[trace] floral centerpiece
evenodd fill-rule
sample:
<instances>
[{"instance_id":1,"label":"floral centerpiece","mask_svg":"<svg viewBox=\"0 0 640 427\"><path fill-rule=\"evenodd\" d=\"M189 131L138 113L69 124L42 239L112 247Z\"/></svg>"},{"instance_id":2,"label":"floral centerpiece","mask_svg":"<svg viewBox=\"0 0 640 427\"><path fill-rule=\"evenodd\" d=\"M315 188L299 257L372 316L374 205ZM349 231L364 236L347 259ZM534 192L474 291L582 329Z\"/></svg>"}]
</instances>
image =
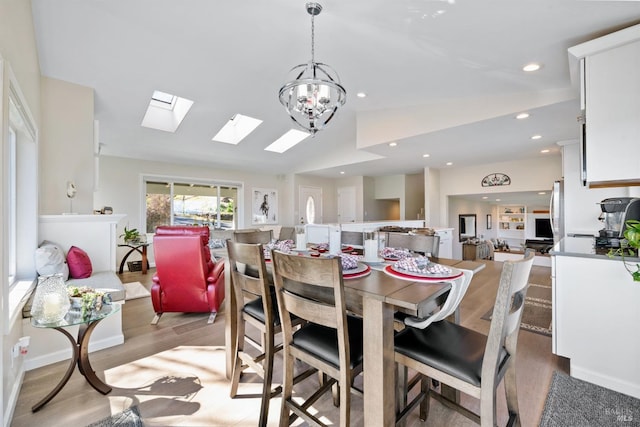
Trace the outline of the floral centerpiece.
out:
<instances>
[{"instance_id":1,"label":"floral centerpiece","mask_svg":"<svg viewBox=\"0 0 640 427\"><path fill-rule=\"evenodd\" d=\"M82 315L85 316L94 311L101 311L103 304L110 304L112 300L110 294L90 288L85 286L81 287L72 286L68 286L67 289L68 294L71 301L71 308L77 310L81 310Z\"/></svg>"}]
</instances>

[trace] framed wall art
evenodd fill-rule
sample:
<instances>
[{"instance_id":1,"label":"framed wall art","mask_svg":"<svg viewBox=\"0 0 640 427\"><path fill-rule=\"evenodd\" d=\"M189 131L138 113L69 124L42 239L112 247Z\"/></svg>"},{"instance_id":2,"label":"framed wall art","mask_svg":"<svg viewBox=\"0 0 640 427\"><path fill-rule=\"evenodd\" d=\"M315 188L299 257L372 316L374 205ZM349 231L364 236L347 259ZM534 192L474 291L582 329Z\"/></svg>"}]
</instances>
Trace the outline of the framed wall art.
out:
<instances>
[{"instance_id":1,"label":"framed wall art","mask_svg":"<svg viewBox=\"0 0 640 427\"><path fill-rule=\"evenodd\" d=\"M278 199L277 190L273 189L257 188L252 188L252 225L265 224L278 224Z\"/></svg>"},{"instance_id":2,"label":"framed wall art","mask_svg":"<svg viewBox=\"0 0 640 427\"><path fill-rule=\"evenodd\" d=\"M486 229L488 230L492 228L492 216L491 214L487 214L486 217Z\"/></svg>"}]
</instances>

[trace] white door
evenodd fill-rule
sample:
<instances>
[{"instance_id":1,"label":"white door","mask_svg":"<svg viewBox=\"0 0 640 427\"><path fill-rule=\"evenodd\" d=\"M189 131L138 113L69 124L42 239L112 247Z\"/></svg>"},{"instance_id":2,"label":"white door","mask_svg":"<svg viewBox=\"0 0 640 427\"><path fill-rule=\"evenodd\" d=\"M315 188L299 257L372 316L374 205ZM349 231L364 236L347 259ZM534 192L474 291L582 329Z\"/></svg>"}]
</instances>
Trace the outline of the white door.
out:
<instances>
[{"instance_id":1,"label":"white door","mask_svg":"<svg viewBox=\"0 0 640 427\"><path fill-rule=\"evenodd\" d=\"M305 224L320 224L323 222L322 213L322 188L299 186L299 218L298 223Z\"/></svg>"},{"instance_id":2,"label":"white door","mask_svg":"<svg viewBox=\"0 0 640 427\"><path fill-rule=\"evenodd\" d=\"M342 187L338 188L337 192L338 198L337 204L338 210L338 222L341 223L355 222L356 218L356 188L352 186L348 187Z\"/></svg>"}]
</instances>

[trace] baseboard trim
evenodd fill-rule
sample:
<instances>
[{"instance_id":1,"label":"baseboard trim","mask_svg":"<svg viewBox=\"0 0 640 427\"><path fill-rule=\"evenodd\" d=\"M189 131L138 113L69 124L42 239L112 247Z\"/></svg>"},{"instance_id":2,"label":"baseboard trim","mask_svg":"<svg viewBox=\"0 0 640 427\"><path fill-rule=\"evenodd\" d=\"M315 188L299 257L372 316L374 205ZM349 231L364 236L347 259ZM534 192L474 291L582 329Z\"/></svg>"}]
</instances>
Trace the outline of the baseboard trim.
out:
<instances>
[{"instance_id":1,"label":"baseboard trim","mask_svg":"<svg viewBox=\"0 0 640 427\"><path fill-rule=\"evenodd\" d=\"M24 366L24 371L28 371L54 363L70 359L71 355L71 346L69 343L69 348L67 349L57 351L33 358L25 361ZM92 352L116 346L124 343L124 335L120 334L99 340L92 340L89 344L89 352Z\"/></svg>"},{"instance_id":2,"label":"baseboard trim","mask_svg":"<svg viewBox=\"0 0 640 427\"><path fill-rule=\"evenodd\" d=\"M13 384L10 395L7 401L6 411L3 417L3 427L10 427L13 416L21 388L24 378L25 373L24 364L20 368L17 376L17 380Z\"/></svg>"},{"instance_id":3,"label":"baseboard trim","mask_svg":"<svg viewBox=\"0 0 640 427\"><path fill-rule=\"evenodd\" d=\"M573 377L601 386L633 397L640 399L640 384L633 383L592 371L575 365L571 362L570 371L570 375Z\"/></svg>"}]
</instances>

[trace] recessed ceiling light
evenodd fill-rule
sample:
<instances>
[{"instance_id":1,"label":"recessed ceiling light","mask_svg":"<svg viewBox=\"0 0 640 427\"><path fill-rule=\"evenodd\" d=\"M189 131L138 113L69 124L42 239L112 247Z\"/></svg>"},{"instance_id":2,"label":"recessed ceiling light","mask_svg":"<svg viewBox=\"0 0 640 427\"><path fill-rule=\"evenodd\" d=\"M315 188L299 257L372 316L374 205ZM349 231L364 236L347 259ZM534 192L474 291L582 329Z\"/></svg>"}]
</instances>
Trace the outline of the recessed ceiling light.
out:
<instances>
[{"instance_id":1,"label":"recessed ceiling light","mask_svg":"<svg viewBox=\"0 0 640 427\"><path fill-rule=\"evenodd\" d=\"M393 142L389 143L389 146L392 147L396 147L397 145L397 143L396 142Z\"/></svg>"},{"instance_id":2,"label":"recessed ceiling light","mask_svg":"<svg viewBox=\"0 0 640 427\"><path fill-rule=\"evenodd\" d=\"M533 140L537 140L542 138L542 136L540 135L534 135L530 138Z\"/></svg>"},{"instance_id":3,"label":"recessed ceiling light","mask_svg":"<svg viewBox=\"0 0 640 427\"><path fill-rule=\"evenodd\" d=\"M453 165L453 163L451 162L447 162L446 165L449 166Z\"/></svg>"},{"instance_id":4,"label":"recessed ceiling light","mask_svg":"<svg viewBox=\"0 0 640 427\"><path fill-rule=\"evenodd\" d=\"M524 119L529 117L529 113L523 112L524 113L519 113L516 117L516 119L520 119L518 120Z\"/></svg>"},{"instance_id":5,"label":"recessed ceiling light","mask_svg":"<svg viewBox=\"0 0 640 427\"><path fill-rule=\"evenodd\" d=\"M430 157L430 154L422 154L424 155L421 157L426 158Z\"/></svg>"},{"instance_id":6,"label":"recessed ceiling light","mask_svg":"<svg viewBox=\"0 0 640 427\"><path fill-rule=\"evenodd\" d=\"M355 95L360 98L364 98L368 96L367 95L365 92L359 92Z\"/></svg>"},{"instance_id":7,"label":"recessed ceiling light","mask_svg":"<svg viewBox=\"0 0 640 427\"><path fill-rule=\"evenodd\" d=\"M346 173L344 171L340 171L340 174L343 175Z\"/></svg>"},{"instance_id":8,"label":"recessed ceiling light","mask_svg":"<svg viewBox=\"0 0 640 427\"><path fill-rule=\"evenodd\" d=\"M498 202L502 200L498 198L494 200L496 201L497 202Z\"/></svg>"},{"instance_id":9,"label":"recessed ceiling light","mask_svg":"<svg viewBox=\"0 0 640 427\"><path fill-rule=\"evenodd\" d=\"M539 195L544 195L547 193L543 191L544 192L538 192Z\"/></svg>"},{"instance_id":10,"label":"recessed ceiling light","mask_svg":"<svg viewBox=\"0 0 640 427\"><path fill-rule=\"evenodd\" d=\"M300 142L309 136L310 134L306 132L294 129L291 129L263 150L281 153L286 151Z\"/></svg>"},{"instance_id":11,"label":"recessed ceiling light","mask_svg":"<svg viewBox=\"0 0 640 427\"><path fill-rule=\"evenodd\" d=\"M548 153L551 151L548 149L545 149L541 150L541 153Z\"/></svg>"},{"instance_id":12,"label":"recessed ceiling light","mask_svg":"<svg viewBox=\"0 0 640 427\"><path fill-rule=\"evenodd\" d=\"M539 70L541 67L541 65L536 63L531 63L526 65L521 69L526 72L531 72Z\"/></svg>"},{"instance_id":13,"label":"recessed ceiling light","mask_svg":"<svg viewBox=\"0 0 640 427\"><path fill-rule=\"evenodd\" d=\"M482 199L488 199L488 196L483 196Z\"/></svg>"}]
</instances>

